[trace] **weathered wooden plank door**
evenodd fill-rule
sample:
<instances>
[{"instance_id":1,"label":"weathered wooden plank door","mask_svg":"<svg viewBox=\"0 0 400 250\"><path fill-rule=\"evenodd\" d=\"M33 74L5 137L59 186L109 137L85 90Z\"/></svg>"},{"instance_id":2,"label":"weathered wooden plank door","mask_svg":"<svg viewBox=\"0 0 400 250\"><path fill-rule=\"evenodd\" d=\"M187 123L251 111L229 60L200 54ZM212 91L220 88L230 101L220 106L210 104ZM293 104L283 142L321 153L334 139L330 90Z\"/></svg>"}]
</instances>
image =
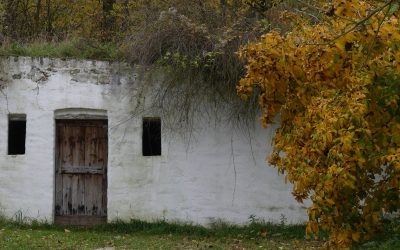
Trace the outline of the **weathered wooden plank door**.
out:
<instances>
[{"instance_id":1,"label":"weathered wooden plank door","mask_svg":"<svg viewBox=\"0 0 400 250\"><path fill-rule=\"evenodd\" d=\"M82 225L88 225L102 223L106 221L107 215L107 159L108 151L107 120L56 120L56 135L55 194L55 223L59 224Z\"/></svg>"}]
</instances>

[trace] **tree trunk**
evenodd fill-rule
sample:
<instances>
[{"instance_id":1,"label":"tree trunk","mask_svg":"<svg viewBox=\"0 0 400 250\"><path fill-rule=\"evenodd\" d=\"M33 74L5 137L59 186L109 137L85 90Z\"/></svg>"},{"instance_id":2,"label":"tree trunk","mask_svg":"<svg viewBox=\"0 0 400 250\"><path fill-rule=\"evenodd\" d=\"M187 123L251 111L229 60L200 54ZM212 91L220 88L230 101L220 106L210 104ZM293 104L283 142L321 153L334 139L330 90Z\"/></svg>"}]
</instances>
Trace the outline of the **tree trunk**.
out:
<instances>
[{"instance_id":1,"label":"tree trunk","mask_svg":"<svg viewBox=\"0 0 400 250\"><path fill-rule=\"evenodd\" d=\"M41 6L41 0L37 0L36 3L36 10L34 20L35 18L35 22L34 26L35 24L34 31L35 29L35 34L38 34L40 30L40 22Z\"/></svg>"},{"instance_id":2,"label":"tree trunk","mask_svg":"<svg viewBox=\"0 0 400 250\"><path fill-rule=\"evenodd\" d=\"M103 32L103 40L111 40L111 38L110 36L112 32L111 33L115 20L115 18L113 14L112 15L113 8L113 4L117 1L115 0L103 0L102 4L103 14L103 28L102 26Z\"/></svg>"},{"instance_id":3,"label":"tree trunk","mask_svg":"<svg viewBox=\"0 0 400 250\"><path fill-rule=\"evenodd\" d=\"M51 4L51 0L47 0L46 2L47 6L47 26L46 30L47 34L47 38L50 39L52 36L53 29L52 25L52 21Z\"/></svg>"},{"instance_id":4,"label":"tree trunk","mask_svg":"<svg viewBox=\"0 0 400 250\"><path fill-rule=\"evenodd\" d=\"M220 0L220 6L222 17L224 18L226 14L226 6L227 8L226 4L227 4L226 0Z\"/></svg>"}]
</instances>

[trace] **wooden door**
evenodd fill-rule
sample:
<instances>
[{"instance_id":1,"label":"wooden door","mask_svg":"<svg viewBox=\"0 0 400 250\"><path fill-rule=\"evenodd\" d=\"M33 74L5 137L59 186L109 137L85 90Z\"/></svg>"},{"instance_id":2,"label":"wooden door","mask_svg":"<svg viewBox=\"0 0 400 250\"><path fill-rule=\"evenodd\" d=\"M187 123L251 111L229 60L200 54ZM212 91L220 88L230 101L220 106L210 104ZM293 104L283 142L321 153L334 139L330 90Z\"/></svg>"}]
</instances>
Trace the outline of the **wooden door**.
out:
<instances>
[{"instance_id":1,"label":"wooden door","mask_svg":"<svg viewBox=\"0 0 400 250\"><path fill-rule=\"evenodd\" d=\"M80 225L86 225L102 223L106 221L107 215L107 159L108 151L107 120L56 120L56 134L55 195L55 223L59 224Z\"/></svg>"}]
</instances>

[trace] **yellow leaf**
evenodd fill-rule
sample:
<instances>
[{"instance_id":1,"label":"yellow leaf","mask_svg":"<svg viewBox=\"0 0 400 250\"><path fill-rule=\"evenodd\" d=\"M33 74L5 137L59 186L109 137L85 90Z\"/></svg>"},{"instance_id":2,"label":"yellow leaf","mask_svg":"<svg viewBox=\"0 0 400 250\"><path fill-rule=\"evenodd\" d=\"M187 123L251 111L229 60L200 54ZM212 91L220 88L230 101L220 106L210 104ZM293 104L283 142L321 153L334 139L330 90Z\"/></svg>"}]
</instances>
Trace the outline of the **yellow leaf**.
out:
<instances>
[{"instance_id":1,"label":"yellow leaf","mask_svg":"<svg viewBox=\"0 0 400 250\"><path fill-rule=\"evenodd\" d=\"M352 240L356 242L359 242L360 240L360 236L361 236L359 232L355 232L353 233L352 234Z\"/></svg>"}]
</instances>

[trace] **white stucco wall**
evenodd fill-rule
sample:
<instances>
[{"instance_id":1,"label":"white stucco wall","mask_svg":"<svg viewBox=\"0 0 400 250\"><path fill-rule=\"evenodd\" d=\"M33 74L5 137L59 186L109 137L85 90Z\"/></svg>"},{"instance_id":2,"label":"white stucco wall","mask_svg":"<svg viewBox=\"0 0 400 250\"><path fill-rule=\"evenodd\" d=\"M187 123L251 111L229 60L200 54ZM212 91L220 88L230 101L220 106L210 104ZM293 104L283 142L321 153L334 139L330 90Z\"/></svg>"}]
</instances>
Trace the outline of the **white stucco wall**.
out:
<instances>
[{"instance_id":1,"label":"white stucco wall","mask_svg":"<svg viewBox=\"0 0 400 250\"><path fill-rule=\"evenodd\" d=\"M137 80L134 70L120 65L106 62L51 59L35 59L23 57L1 57L0 62L0 85L4 86L0 95L0 177L0 213L12 218L17 212L25 217L53 222L54 210L54 173L55 111L68 108L98 109L107 110L109 130L108 193L108 220L137 218L145 220L166 219L172 221L186 221L204 225L219 219L233 223L247 223L250 215L270 221L278 222L283 214L290 223L303 222L306 218L306 211L304 206L297 204L290 194L290 186L284 183L282 176L278 176L276 169L266 166L265 158L270 151L270 142L274 129L262 129L256 120L255 131L250 141L247 135L221 124L217 126L206 121L197 123L193 139L188 145L180 136L163 133L162 156L144 157L141 150L142 117L159 115L138 106L138 101L143 102L142 84ZM7 156L8 113L25 113L27 118L26 155Z\"/></svg>"}]
</instances>

